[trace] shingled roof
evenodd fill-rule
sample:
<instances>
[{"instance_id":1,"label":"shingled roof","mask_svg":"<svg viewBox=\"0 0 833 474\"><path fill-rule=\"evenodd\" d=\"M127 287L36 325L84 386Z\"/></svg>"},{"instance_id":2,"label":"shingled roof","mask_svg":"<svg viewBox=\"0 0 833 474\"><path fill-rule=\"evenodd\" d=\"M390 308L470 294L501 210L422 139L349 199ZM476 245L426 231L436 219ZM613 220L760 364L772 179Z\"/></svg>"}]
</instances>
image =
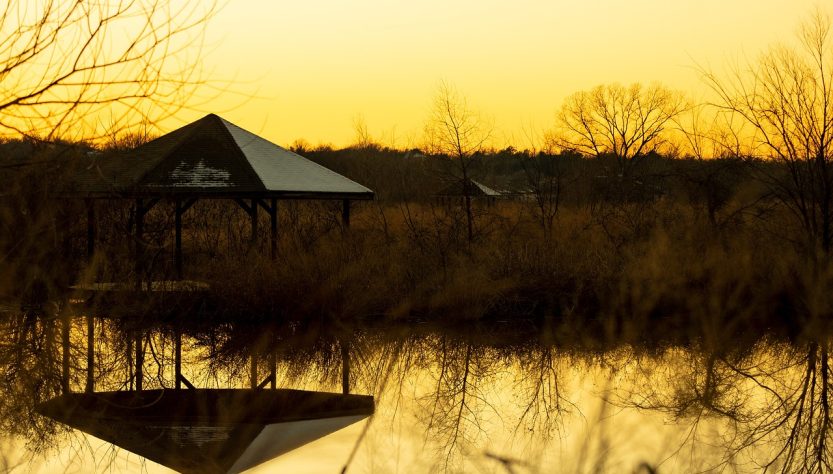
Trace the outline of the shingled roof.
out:
<instances>
[{"instance_id":1,"label":"shingled roof","mask_svg":"<svg viewBox=\"0 0 833 474\"><path fill-rule=\"evenodd\" d=\"M239 127L214 114L209 115L125 153L99 156L82 172L78 174L72 188L73 193L89 196L130 195L142 196L175 195L204 196L317 198L373 199L373 191L335 172Z\"/></svg>"}]
</instances>

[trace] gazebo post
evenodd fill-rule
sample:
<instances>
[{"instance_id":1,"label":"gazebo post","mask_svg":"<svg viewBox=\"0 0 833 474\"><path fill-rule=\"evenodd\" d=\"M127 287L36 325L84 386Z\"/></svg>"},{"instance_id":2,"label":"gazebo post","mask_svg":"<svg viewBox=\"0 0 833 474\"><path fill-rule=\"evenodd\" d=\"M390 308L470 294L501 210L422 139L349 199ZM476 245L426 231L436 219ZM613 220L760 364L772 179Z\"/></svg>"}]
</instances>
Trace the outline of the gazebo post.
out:
<instances>
[{"instance_id":1,"label":"gazebo post","mask_svg":"<svg viewBox=\"0 0 833 474\"><path fill-rule=\"evenodd\" d=\"M175 263L177 278L181 281L183 277L182 248L182 203L180 198L176 198L175 203ZM179 388L179 381L177 377L177 388Z\"/></svg>"},{"instance_id":2,"label":"gazebo post","mask_svg":"<svg viewBox=\"0 0 833 474\"><path fill-rule=\"evenodd\" d=\"M275 260L277 256L277 242L278 220L278 202L276 198L271 198L271 205L269 213L270 215L270 255L271 259Z\"/></svg>"},{"instance_id":3,"label":"gazebo post","mask_svg":"<svg viewBox=\"0 0 833 474\"><path fill-rule=\"evenodd\" d=\"M252 389L256 389L258 386L258 376L257 355L253 347L251 353L250 380L250 384Z\"/></svg>"},{"instance_id":4,"label":"gazebo post","mask_svg":"<svg viewBox=\"0 0 833 474\"><path fill-rule=\"evenodd\" d=\"M175 243L174 254L176 274L178 279L182 280L184 274L183 269L182 236L182 216L197 202L198 198L193 197L184 201L180 198L176 198L174 202L175 208Z\"/></svg>"},{"instance_id":5,"label":"gazebo post","mask_svg":"<svg viewBox=\"0 0 833 474\"><path fill-rule=\"evenodd\" d=\"M135 337L135 372L136 384L135 382L136 391L143 391L143 362L144 358L142 334L141 330L137 330Z\"/></svg>"},{"instance_id":6,"label":"gazebo post","mask_svg":"<svg viewBox=\"0 0 833 474\"><path fill-rule=\"evenodd\" d=\"M251 229L250 250L254 250L257 246L258 230L258 199L251 199L251 209L250 213L251 219Z\"/></svg>"},{"instance_id":7,"label":"gazebo post","mask_svg":"<svg viewBox=\"0 0 833 474\"><path fill-rule=\"evenodd\" d=\"M136 249L135 264L135 271L137 275L136 286L137 290L141 289L143 283L145 266L144 264L145 244L143 239L144 221L145 214L155 206L159 202L160 198L151 198L146 201L142 198L136 198L135 225L135 241Z\"/></svg>"},{"instance_id":8,"label":"gazebo post","mask_svg":"<svg viewBox=\"0 0 833 474\"><path fill-rule=\"evenodd\" d=\"M71 318L69 311L65 308L61 311L62 329L62 393L70 393L70 340Z\"/></svg>"},{"instance_id":9,"label":"gazebo post","mask_svg":"<svg viewBox=\"0 0 833 474\"><path fill-rule=\"evenodd\" d=\"M270 354L270 368L271 372L270 389L276 389L277 364L277 358L276 353L273 349Z\"/></svg>"},{"instance_id":10,"label":"gazebo post","mask_svg":"<svg viewBox=\"0 0 833 474\"><path fill-rule=\"evenodd\" d=\"M85 202L87 210L87 254L88 262L91 261L95 250L96 232L95 203L93 199L87 198Z\"/></svg>"},{"instance_id":11,"label":"gazebo post","mask_svg":"<svg viewBox=\"0 0 833 474\"><path fill-rule=\"evenodd\" d=\"M133 353L133 340L132 336L127 337L125 354L127 362L129 389L132 392L134 388L134 374L133 372L134 368Z\"/></svg>"},{"instance_id":12,"label":"gazebo post","mask_svg":"<svg viewBox=\"0 0 833 474\"><path fill-rule=\"evenodd\" d=\"M144 213L143 198L136 198L135 221L135 263L136 283L137 289L141 289L142 285L143 275L142 277L144 254L143 233Z\"/></svg>"},{"instance_id":13,"label":"gazebo post","mask_svg":"<svg viewBox=\"0 0 833 474\"><path fill-rule=\"evenodd\" d=\"M180 390L182 385L181 364L181 332L177 327L174 334L175 340L175 389Z\"/></svg>"},{"instance_id":14,"label":"gazebo post","mask_svg":"<svg viewBox=\"0 0 833 474\"><path fill-rule=\"evenodd\" d=\"M349 394L350 390L350 368L349 349L349 345L345 339L339 340L341 352L342 360L342 390L344 395Z\"/></svg>"},{"instance_id":15,"label":"gazebo post","mask_svg":"<svg viewBox=\"0 0 833 474\"><path fill-rule=\"evenodd\" d=\"M351 203L349 199L344 199L342 202L342 224L345 229L349 228L350 224L350 205Z\"/></svg>"},{"instance_id":16,"label":"gazebo post","mask_svg":"<svg viewBox=\"0 0 833 474\"><path fill-rule=\"evenodd\" d=\"M86 318L87 322L87 356L86 379L85 391L88 393L94 392L94 320L92 315L88 315Z\"/></svg>"}]
</instances>

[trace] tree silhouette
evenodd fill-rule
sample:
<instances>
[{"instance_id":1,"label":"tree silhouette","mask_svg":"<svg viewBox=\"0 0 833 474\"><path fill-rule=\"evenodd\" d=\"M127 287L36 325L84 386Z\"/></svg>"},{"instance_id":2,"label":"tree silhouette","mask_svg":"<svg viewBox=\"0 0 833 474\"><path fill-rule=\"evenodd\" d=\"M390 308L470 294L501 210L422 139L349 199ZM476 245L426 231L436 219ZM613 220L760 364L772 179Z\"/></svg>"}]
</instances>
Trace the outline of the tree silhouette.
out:
<instances>
[{"instance_id":1,"label":"tree silhouette","mask_svg":"<svg viewBox=\"0 0 833 474\"><path fill-rule=\"evenodd\" d=\"M746 133L753 145L753 151L758 157L783 163L782 167L760 167L762 175L773 195L788 208L803 229L811 245L828 254L833 243L833 150L833 41L830 17L818 11L801 26L796 46L780 45L773 47L756 61L743 68L736 67L726 79L708 71L703 71L707 82L720 98L715 105L736 114L743 119L748 129Z\"/></svg>"},{"instance_id":2,"label":"tree silhouette","mask_svg":"<svg viewBox=\"0 0 833 474\"><path fill-rule=\"evenodd\" d=\"M450 83L442 82L436 93L430 118L425 128L426 139L428 151L434 154L446 156L454 163L455 178L462 183L463 194L466 217L468 241L474 240L474 216L472 203L473 185L471 179L472 167L491 135L492 127L474 110L469 105L467 100Z\"/></svg>"},{"instance_id":3,"label":"tree silhouette","mask_svg":"<svg viewBox=\"0 0 833 474\"><path fill-rule=\"evenodd\" d=\"M0 134L44 138L65 138L71 132L77 135L68 138L89 138L78 133L97 135L102 119L110 121L109 127L122 129L138 123L155 123L179 110L197 85L203 82L198 66L201 40L207 20L216 12L214 2L180 2L173 0L80 0L69 2L49 0L10 0L0 7L0 79L3 85L0 95Z\"/></svg>"},{"instance_id":4,"label":"tree silhouette","mask_svg":"<svg viewBox=\"0 0 833 474\"><path fill-rule=\"evenodd\" d=\"M731 212L726 216L720 217L721 212L728 208L741 175L740 171L748 166L743 157L750 155L739 136L741 125L733 113L718 112L710 115L713 110L704 103L690 108L676 119L687 158L696 161L696 165L684 168L680 174L692 205L705 211L709 224L716 229L731 219L735 212Z\"/></svg>"},{"instance_id":5,"label":"tree silhouette","mask_svg":"<svg viewBox=\"0 0 833 474\"><path fill-rule=\"evenodd\" d=\"M647 152L654 150L663 141L663 134L672 121L684 108L684 102L681 95L658 84L647 86L635 83L627 87L619 84L600 85L588 91L576 92L565 100L558 114L554 141L563 148L573 150L589 156L614 155L617 161L619 176L626 176L634 163Z\"/></svg>"}]
</instances>

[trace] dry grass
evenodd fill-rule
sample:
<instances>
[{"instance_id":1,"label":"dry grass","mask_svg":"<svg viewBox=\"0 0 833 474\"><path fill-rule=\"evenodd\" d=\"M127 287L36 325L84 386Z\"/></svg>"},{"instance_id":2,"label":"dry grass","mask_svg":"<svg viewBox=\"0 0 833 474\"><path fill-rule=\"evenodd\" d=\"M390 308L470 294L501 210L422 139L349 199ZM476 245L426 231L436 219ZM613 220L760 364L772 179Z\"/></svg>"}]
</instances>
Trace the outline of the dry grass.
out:
<instances>
[{"instance_id":1,"label":"dry grass","mask_svg":"<svg viewBox=\"0 0 833 474\"><path fill-rule=\"evenodd\" d=\"M200 246L199 238L186 236L186 255L191 255L189 274L210 281L216 297L215 315L221 319L319 324L348 332L358 324L410 324L423 321L451 327L479 322L531 322L535 327L593 339L641 342L696 339L712 346L732 337L759 337L763 332L795 339L828 330L830 265L803 255L774 232L761 232L763 224L781 230L777 222L763 223L752 218L729 229L715 230L692 209L678 203L658 201L613 208L619 220L600 223L596 211L585 206L562 209L552 236L540 230L525 203L505 203L481 208L475 242L468 243L460 210L428 204L361 205L348 233L329 220L335 213L323 205L300 205L292 222L284 213L278 259L268 259L268 236L261 235L261 250L248 253L241 247L235 255L219 256ZM238 237L218 230L212 245Z\"/></svg>"}]
</instances>

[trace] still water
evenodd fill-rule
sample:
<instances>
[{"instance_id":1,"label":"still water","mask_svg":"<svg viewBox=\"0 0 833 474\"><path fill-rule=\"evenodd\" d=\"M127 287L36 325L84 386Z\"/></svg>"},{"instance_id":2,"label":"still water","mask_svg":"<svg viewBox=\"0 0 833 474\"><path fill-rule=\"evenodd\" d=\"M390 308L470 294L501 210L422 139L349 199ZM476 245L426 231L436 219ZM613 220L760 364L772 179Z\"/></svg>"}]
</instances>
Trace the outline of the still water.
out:
<instances>
[{"instance_id":1,"label":"still water","mask_svg":"<svg viewBox=\"0 0 833 474\"><path fill-rule=\"evenodd\" d=\"M88 343L93 342L95 392L136 389L136 344L141 341L143 390L175 387L175 335L180 334L182 375L197 388L250 388L252 376L251 354L255 354L258 381L268 376L274 363L277 387L340 393L346 372L350 393L374 396L375 414L258 466L249 472L430 472L770 472L825 471L831 459L830 374L827 343L791 343L764 338L743 347L726 345L708 351L696 344L652 344L650 348L610 343L590 346L528 334L519 335L502 326L464 330L367 328L331 331L316 327L283 328L235 325L206 328L162 325L131 327L122 320L94 319L92 341L85 318L73 318L68 332L69 381L63 378L62 322L57 318L27 318L20 314L4 321L0 366L2 470L16 472L171 472L168 468L39 415L35 405L60 394L63 382L75 393L86 390Z\"/></svg>"}]
</instances>

